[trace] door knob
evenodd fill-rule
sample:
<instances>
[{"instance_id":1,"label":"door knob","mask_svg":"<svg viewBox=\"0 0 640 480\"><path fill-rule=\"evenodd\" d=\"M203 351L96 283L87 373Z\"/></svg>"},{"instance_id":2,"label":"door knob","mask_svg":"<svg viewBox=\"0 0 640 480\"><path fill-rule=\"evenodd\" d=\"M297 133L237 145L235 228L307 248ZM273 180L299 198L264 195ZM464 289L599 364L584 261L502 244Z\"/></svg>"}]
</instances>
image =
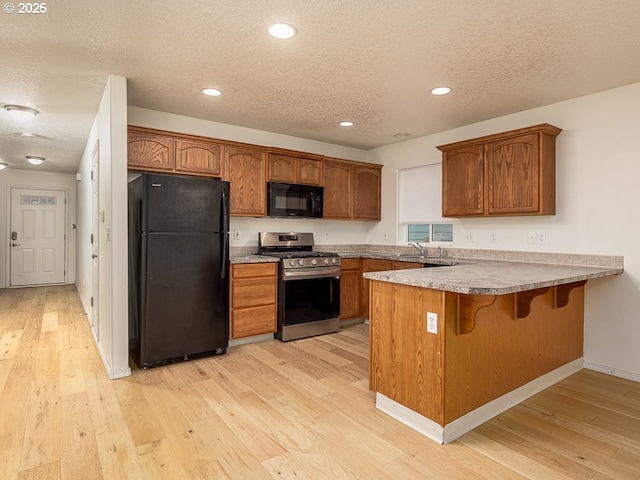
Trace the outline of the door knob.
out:
<instances>
[{"instance_id":1,"label":"door knob","mask_svg":"<svg viewBox=\"0 0 640 480\"><path fill-rule=\"evenodd\" d=\"M12 243L11 246L16 247L16 246L20 246L20 244L16 243Z\"/></svg>"},{"instance_id":2,"label":"door knob","mask_svg":"<svg viewBox=\"0 0 640 480\"><path fill-rule=\"evenodd\" d=\"M99 256L96 254L92 254L91 257L93 259L97 258Z\"/></svg>"}]
</instances>

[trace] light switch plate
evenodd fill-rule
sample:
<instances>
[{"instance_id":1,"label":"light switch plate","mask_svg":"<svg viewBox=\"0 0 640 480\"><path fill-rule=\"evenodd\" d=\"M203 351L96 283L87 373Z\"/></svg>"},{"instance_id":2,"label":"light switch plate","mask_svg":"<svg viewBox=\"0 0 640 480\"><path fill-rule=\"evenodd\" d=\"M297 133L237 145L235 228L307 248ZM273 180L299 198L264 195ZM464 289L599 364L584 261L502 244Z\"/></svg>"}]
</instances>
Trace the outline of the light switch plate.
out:
<instances>
[{"instance_id":1,"label":"light switch plate","mask_svg":"<svg viewBox=\"0 0 640 480\"><path fill-rule=\"evenodd\" d=\"M437 313L429 312L427 312L427 332L435 334L437 334L438 318L438 317Z\"/></svg>"}]
</instances>

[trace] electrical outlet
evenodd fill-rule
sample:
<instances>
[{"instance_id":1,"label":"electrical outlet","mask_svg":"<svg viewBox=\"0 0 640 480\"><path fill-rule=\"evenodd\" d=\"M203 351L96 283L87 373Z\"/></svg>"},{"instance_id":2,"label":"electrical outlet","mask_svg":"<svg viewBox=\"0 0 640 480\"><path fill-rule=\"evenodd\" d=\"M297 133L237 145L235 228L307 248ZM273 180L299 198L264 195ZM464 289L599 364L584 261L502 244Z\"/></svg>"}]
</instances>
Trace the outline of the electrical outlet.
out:
<instances>
[{"instance_id":1,"label":"electrical outlet","mask_svg":"<svg viewBox=\"0 0 640 480\"><path fill-rule=\"evenodd\" d=\"M240 232L237 230L233 230L233 239L236 240L240 240Z\"/></svg>"},{"instance_id":2,"label":"electrical outlet","mask_svg":"<svg viewBox=\"0 0 640 480\"><path fill-rule=\"evenodd\" d=\"M537 240L538 244L545 244L546 242L546 232L538 232L537 235Z\"/></svg>"},{"instance_id":3,"label":"electrical outlet","mask_svg":"<svg viewBox=\"0 0 640 480\"><path fill-rule=\"evenodd\" d=\"M465 242L470 243L471 243L474 241L473 232L466 232L465 235Z\"/></svg>"},{"instance_id":4,"label":"electrical outlet","mask_svg":"<svg viewBox=\"0 0 640 480\"><path fill-rule=\"evenodd\" d=\"M329 232L328 231L324 231L324 238L327 239L328 239L329 235Z\"/></svg>"},{"instance_id":5,"label":"electrical outlet","mask_svg":"<svg viewBox=\"0 0 640 480\"><path fill-rule=\"evenodd\" d=\"M389 237L389 236L388 232L384 232L384 240L387 241Z\"/></svg>"},{"instance_id":6,"label":"electrical outlet","mask_svg":"<svg viewBox=\"0 0 640 480\"><path fill-rule=\"evenodd\" d=\"M495 232L490 232L489 236L490 242L491 243L497 243L497 233Z\"/></svg>"},{"instance_id":7,"label":"electrical outlet","mask_svg":"<svg viewBox=\"0 0 640 480\"><path fill-rule=\"evenodd\" d=\"M427 312L427 332L435 334L437 334L438 318L438 317L437 313L429 312Z\"/></svg>"},{"instance_id":8,"label":"electrical outlet","mask_svg":"<svg viewBox=\"0 0 640 480\"><path fill-rule=\"evenodd\" d=\"M536 233L537 232L529 231L527 235L527 243L530 244L535 244L536 242Z\"/></svg>"}]
</instances>

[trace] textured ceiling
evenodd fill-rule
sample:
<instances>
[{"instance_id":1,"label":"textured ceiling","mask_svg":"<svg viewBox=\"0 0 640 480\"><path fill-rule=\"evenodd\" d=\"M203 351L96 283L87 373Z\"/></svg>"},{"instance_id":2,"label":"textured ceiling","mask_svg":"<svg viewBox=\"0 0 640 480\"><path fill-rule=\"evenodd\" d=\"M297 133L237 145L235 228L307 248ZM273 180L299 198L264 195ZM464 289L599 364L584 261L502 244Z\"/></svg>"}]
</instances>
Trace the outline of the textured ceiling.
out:
<instances>
[{"instance_id":1,"label":"textured ceiling","mask_svg":"<svg viewBox=\"0 0 640 480\"><path fill-rule=\"evenodd\" d=\"M26 124L12 122L4 110L0 111L0 158L14 168L34 169L23 161L26 154L46 156L45 170L75 173L109 73L128 78L129 105L366 149L397 142L394 133L409 132L412 138L640 81L640 3L636 0L525 0L384 0L296 0L248 1L195 0L176 2L141 0L69 0L48 3L45 15L0 14L0 104L19 104L35 107L42 113ZM267 36L268 25L281 21L295 25L299 34L290 40L277 40ZM443 83L453 88L452 95L433 97L428 90ZM221 89L224 95L214 98L204 97L199 91L208 85ZM336 124L347 118L357 125L347 129ZM28 130L38 135L26 140L18 133Z\"/></svg>"}]
</instances>

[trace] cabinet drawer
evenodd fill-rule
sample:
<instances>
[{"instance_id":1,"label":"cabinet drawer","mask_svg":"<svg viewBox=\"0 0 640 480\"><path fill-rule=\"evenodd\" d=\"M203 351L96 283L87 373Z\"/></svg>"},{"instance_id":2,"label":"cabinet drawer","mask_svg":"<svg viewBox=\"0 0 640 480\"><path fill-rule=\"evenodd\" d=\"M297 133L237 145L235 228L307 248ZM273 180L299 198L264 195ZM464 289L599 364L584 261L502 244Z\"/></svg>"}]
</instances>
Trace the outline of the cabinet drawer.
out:
<instances>
[{"instance_id":1,"label":"cabinet drawer","mask_svg":"<svg viewBox=\"0 0 640 480\"><path fill-rule=\"evenodd\" d=\"M364 266L364 271L380 271L391 270L393 267L393 262L390 260L370 259L366 259Z\"/></svg>"},{"instance_id":2,"label":"cabinet drawer","mask_svg":"<svg viewBox=\"0 0 640 480\"><path fill-rule=\"evenodd\" d=\"M360 259L341 259L341 270L359 270L360 268Z\"/></svg>"},{"instance_id":3,"label":"cabinet drawer","mask_svg":"<svg viewBox=\"0 0 640 480\"><path fill-rule=\"evenodd\" d=\"M277 296L275 279L253 278L248 279L234 280L232 292L232 297L231 301L234 309L270 304L275 304L276 294Z\"/></svg>"},{"instance_id":4,"label":"cabinet drawer","mask_svg":"<svg viewBox=\"0 0 640 480\"><path fill-rule=\"evenodd\" d=\"M276 271L277 263L263 263L257 264L236 264L232 266L232 275L233 279L248 278L276 276Z\"/></svg>"},{"instance_id":5,"label":"cabinet drawer","mask_svg":"<svg viewBox=\"0 0 640 480\"><path fill-rule=\"evenodd\" d=\"M231 338L239 338L264 334L273 333L276 331L276 305L268 305L263 306L231 311Z\"/></svg>"}]
</instances>

